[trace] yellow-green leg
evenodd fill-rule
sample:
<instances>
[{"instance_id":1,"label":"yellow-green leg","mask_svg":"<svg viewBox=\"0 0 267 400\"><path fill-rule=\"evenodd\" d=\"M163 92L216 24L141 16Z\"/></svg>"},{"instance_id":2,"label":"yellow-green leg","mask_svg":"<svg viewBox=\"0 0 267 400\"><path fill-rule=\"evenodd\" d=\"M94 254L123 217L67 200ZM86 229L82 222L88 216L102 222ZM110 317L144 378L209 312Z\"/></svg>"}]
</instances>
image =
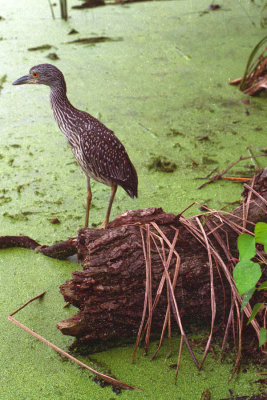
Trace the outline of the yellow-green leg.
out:
<instances>
[{"instance_id":1,"label":"yellow-green leg","mask_svg":"<svg viewBox=\"0 0 267 400\"><path fill-rule=\"evenodd\" d=\"M106 229L107 226L109 222L109 219L113 202L117 189L117 184L113 184L111 187L111 194L109 202L109 204L106 216L104 221L100 227L99 229Z\"/></svg>"},{"instance_id":2,"label":"yellow-green leg","mask_svg":"<svg viewBox=\"0 0 267 400\"><path fill-rule=\"evenodd\" d=\"M88 228L89 220L90 204L91 204L92 196L90 181L90 178L87 178L87 194L86 198L87 198L86 212L85 223L85 228Z\"/></svg>"}]
</instances>

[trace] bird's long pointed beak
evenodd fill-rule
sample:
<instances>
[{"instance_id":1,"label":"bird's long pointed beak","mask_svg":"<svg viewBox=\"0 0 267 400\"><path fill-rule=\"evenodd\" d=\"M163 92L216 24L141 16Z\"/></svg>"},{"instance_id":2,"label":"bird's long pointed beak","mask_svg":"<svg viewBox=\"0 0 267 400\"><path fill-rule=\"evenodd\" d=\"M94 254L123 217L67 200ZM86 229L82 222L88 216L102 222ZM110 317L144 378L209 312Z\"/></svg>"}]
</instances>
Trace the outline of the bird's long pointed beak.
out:
<instances>
[{"instance_id":1,"label":"bird's long pointed beak","mask_svg":"<svg viewBox=\"0 0 267 400\"><path fill-rule=\"evenodd\" d=\"M23 76L18 79L11 84L15 85L19 85L35 83L31 76L31 75L28 74L28 75Z\"/></svg>"}]
</instances>

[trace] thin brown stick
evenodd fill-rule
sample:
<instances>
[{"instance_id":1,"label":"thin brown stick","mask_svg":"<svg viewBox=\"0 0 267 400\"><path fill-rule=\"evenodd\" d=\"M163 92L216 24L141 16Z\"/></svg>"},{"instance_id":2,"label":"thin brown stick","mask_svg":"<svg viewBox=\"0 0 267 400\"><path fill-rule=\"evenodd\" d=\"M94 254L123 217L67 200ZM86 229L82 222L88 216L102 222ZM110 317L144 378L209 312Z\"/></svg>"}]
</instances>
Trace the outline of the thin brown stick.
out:
<instances>
[{"instance_id":1,"label":"thin brown stick","mask_svg":"<svg viewBox=\"0 0 267 400\"><path fill-rule=\"evenodd\" d=\"M162 344L167 323L167 321L170 326L171 321L170 316L170 302L169 297L168 298L168 304L164 322L161 335L160 341L158 346L151 358L151 360L153 360L158 352ZM177 281L180 265L180 258L178 259L177 257L176 261L176 265L173 280L172 284L173 290L176 286ZM175 236L172 245L175 245L177 238L177 236ZM170 342L170 330L171 328L169 326L169 333L168 337L169 339L169 344ZM169 296L170 296L168 286L167 285L168 292L168 296ZM178 236L178 232L177 230L177 234Z\"/></svg>"},{"instance_id":2,"label":"thin brown stick","mask_svg":"<svg viewBox=\"0 0 267 400\"><path fill-rule=\"evenodd\" d=\"M211 307L212 315L211 322L210 333L205 349L201 362L199 366L199 369L201 369L208 353L213 333L214 323L216 315L216 305L214 289L214 288L213 265L209 241L202 225L198 217L196 220L202 232L205 241L208 254L209 265L210 269L210 285Z\"/></svg>"},{"instance_id":3,"label":"thin brown stick","mask_svg":"<svg viewBox=\"0 0 267 400\"><path fill-rule=\"evenodd\" d=\"M250 189L247 197L246 202L246 204L243 199L243 204L245 204L245 209L243 213L244 216L243 227L245 230L248 220L247 222L249 212L250 204L252 195L252 191ZM255 183L255 176L254 174L250 188L253 188Z\"/></svg>"},{"instance_id":4,"label":"thin brown stick","mask_svg":"<svg viewBox=\"0 0 267 400\"><path fill-rule=\"evenodd\" d=\"M179 258L179 266L180 264L180 258L178 254L175 250L175 246L177 239L179 231L176 229L174 230L178 232L174 236L173 242L170 249L167 261L167 263L166 264L165 257L165 251L163 239L162 237L157 235L152 232L151 231L151 236L158 253L163 264L165 263L168 270L170 264L173 253ZM153 313L158 303L160 296L162 292L165 281L165 274L163 274L157 290L156 297L155 297L152 309ZM156 237L160 241L162 248L162 255L155 240ZM147 322L144 329L145 331L147 328Z\"/></svg>"},{"instance_id":5,"label":"thin brown stick","mask_svg":"<svg viewBox=\"0 0 267 400\"><path fill-rule=\"evenodd\" d=\"M198 189L201 189L207 185L222 179L223 175L224 175L233 167L241 161L247 160L248 159L262 157L266 157L266 154L262 154L260 155L254 155L243 157L241 157L236 161L228 165L227 168L220 173L216 175L215 175L208 181L199 186Z\"/></svg>"},{"instance_id":6,"label":"thin brown stick","mask_svg":"<svg viewBox=\"0 0 267 400\"><path fill-rule=\"evenodd\" d=\"M32 298L25 303L10 314L9 315L9 316L13 316L14 315L25 307L32 302L39 298L42 298L46 293L45 291L40 294Z\"/></svg>"},{"instance_id":7,"label":"thin brown stick","mask_svg":"<svg viewBox=\"0 0 267 400\"><path fill-rule=\"evenodd\" d=\"M142 317L138 332L135 345L132 356L132 363L134 363L136 352L139 345L142 332L146 313L148 300L147 295L147 289L145 292L144 304ZM141 227L140 226L140 231L142 242L143 250L145 261L146 265L147 264L147 260L145 244L143 232Z\"/></svg>"},{"instance_id":8,"label":"thin brown stick","mask_svg":"<svg viewBox=\"0 0 267 400\"><path fill-rule=\"evenodd\" d=\"M170 292L170 296L172 309L175 319L180 330L182 336L183 336L190 354L193 360L197 367L198 368L199 368L199 364L191 348L182 326L181 319L179 311L176 300L175 298L173 289L171 283L170 277L167 270L166 271L166 267L164 265L166 276L168 286L169 284Z\"/></svg>"},{"instance_id":9,"label":"thin brown stick","mask_svg":"<svg viewBox=\"0 0 267 400\"><path fill-rule=\"evenodd\" d=\"M8 315L8 320L12 322L36 338L55 350L57 352L84 368L88 370L108 383L114 386L122 389L131 390L141 390L133 386L127 384L116 379L101 373L95 370L74 357L69 354L40 335L33 331L29 328L14 318L12 316L22 309L35 300L45 295L45 291L29 300L13 312Z\"/></svg>"},{"instance_id":10,"label":"thin brown stick","mask_svg":"<svg viewBox=\"0 0 267 400\"><path fill-rule=\"evenodd\" d=\"M144 349L146 354L148 353L149 341L151 329L152 319L153 315L152 308L152 281L151 260L151 256L150 235L150 229L149 224L146 224L146 244L147 250L146 248L147 253L146 268L146 284L148 295L148 325L146 333L145 341L145 345Z\"/></svg>"},{"instance_id":11,"label":"thin brown stick","mask_svg":"<svg viewBox=\"0 0 267 400\"><path fill-rule=\"evenodd\" d=\"M221 179L226 180L232 181L232 182L236 183L249 182L251 179L251 177L236 177L222 176Z\"/></svg>"},{"instance_id":12,"label":"thin brown stick","mask_svg":"<svg viewBox=\"0 0 267 400\"><path fill-rule=\"evenodd\" d=\"M175 378L175 385L177 384L177 380L178 374L180 363L182 351L183 343L184 336L182 334L181 337L180 341L179 350L177 364Z\"/></svg>"},{"instance_id":13,"label":"thin brown stick","mask_svg":"<svg viewBox=\"0 0 267 400\"><path fill-rule=\"evenodd\" d=\"M242 352L242 334L243 316L243 311L241 317L240 318L239 306L237 302L236 303L236 307L238 326L238 349L237 356L231 377L229 378L228 382L230 382L237 371L238 367L239 366Z\"/></svg>"},{"instance_id":14,"label":"thin brown stick","mask_svg":"<svg viewBox=\"0 0 267 400\"><path fill-rule=\"evenodd\" d=\"M229 216L233 217L241 222L245 219L244 218L227 211L223 210L213 210L206 206L198 202L195 203L197 204L204 209L208 210L207 211L205 214L199 214L193 217L193 219L196 217L200 217L213 215L218 218L221 222L226 222L228 221L224 219L224 216ZM251 225L255 225L256 224L250 221L249 221ZM251 233L250 231L246 230L246 232ZM257 191L255 194L259 195L258 194ZM250 188L250 186L247 187ZM234 222L232 221L231 221L232 223ZM241 229L240 233L242 231ZM245 183L244 186L246 185Z\"/></svg>"},{"instance_id":15,"label":"thin brown stick","mask_svg":"<svg viewBox=\"0 0 267 400\"><path fill-rule=\"evenodd\" d=\"M179 213L178 215L181 216L183 213L184 215L184 212L188 210L190 208L196 204L196 201L193 202Z\"/></svg>"},{"instance_id":16,"label":"thin brown stick","mask_svg":"<svg viewBox=\"0 0 267 400\"><path fill-rule=\"evenodd\" d=\"M50 8L53 21L55 18L54 10L53 9L53 5L52 5L50 0L48 0L48 1Z\"/></svg>"},{"instance_id":17,"label":"thin brown stick","mask_svg":"<svg viewBox=\"0 0 267 400\"><path fill-rule=\"evenodd\" d=\"M233 371L232 378L235 373L238 367L240 361L242 348L242 322L240 318L239 307L238 303L242 304L241 303L241 299L234 284L233 279L220 256L214 248L210 244L209 248L213 255L217 260L223 268L225 274L231 287L232 295L234 296L233 299L236 309L237 314L238 330L238 351L234 369ZM248 304L243 311L248 315L250 311L249 310L250 306ZM235 339L234 320L232 319L233 323L232 323L234 339ZM257 324L254 320L253 322L255 323L254 328L255 329L257 334L260 334L256 331L258 331L256 324ZM202 366L203 363L199 364ZM197 233L196 229L195 232Z\"/></svg>"},{"instance_id":18,"label":"thin brown stick","mask_svg":"<svg viewBox=\"0 0 267 400\"><path fill-rule=\"evenodd\" d=\"M168 308L167 312L168 320L168 339L169 349L169 353L168 353L166 358L167 358L171 357L172 353L172 345L171 328L171 321L170 304L170 298L168 286L167 285L168 299Z\"/></svg>"},{"instance_id":19,"label":"thin brown stick","mask_svg":"<svg viewBox=\"0 0 267 400\"><path fill-rule=\"evenodd\" d=\"M244 184L244 187L248 189L248 190L253 192L267 207L267 201L256 191L250 186L246 184Z\"/></svg>"},{"instance_id":20,"label":"thin brown stick","mask_svg":"<svg viewBox=\"0 0 267 400\"><path fill-rule=\"evenodd\" d=\"M233 309L234 307L233 296L231 300L231 305L230 309L227 323L225 331L223 340L221 349L223 354L223 352L224 352L228 336L230 327L233 322Z\"/></svg>"},{"instance_id":21,"label":"thin brown stick","mask_svg":"<svg viewBox=\"0 0 267 400\"><path fill-rule=\"evenodd\" d=\"M237 298L239 304L242 304L242 300L239 295L237 290L232 276L221 257L216 250L212 247L211 249L213 254L215 255L224 272L225 275L230 285L231 289L231 291L234 297L235 302ZM250 322L253 327L258 337L259 337L259 333L260 329L258 322L254 319ZM250 317L252 310L249 303L244 307L244 311L248 319Z\"/></svg>"},{"instance_id":22,"label":"thin brown stick","mask_svg":"<svg viewBox=\"0 0 267 400\"><path fill-rule=\"evenodd\" d=\"M242 301L238 293L231 274L225 264L218 252L217 252L213 246L210 247L212 255L217 259L217 261L222 268L227 279L230 285L231 290L235 300L234 299L235 302L237 298L241 305ZM187 221L187 219L183 218L181 222L183 223L186 228L190 231L203 246L205 246L205 245L199 231L192 222ZM249 304L243 309L248 319L251 314L251 308ZM259 326L256 320L255 319L250 323L252 324L253 322L253 326L257 334L258 337L259 335ZM242 229L241 226L240 229Z\"/></svg>"},{"instance_id":23,"label":"thin brown stick","mask_svg":"<svg viewBox=\"0 0 267 400\"><path fill-rule=\"evenodd\" d=\"M164 266L165 264L168 271L173 254L177 240L178 235L179 231L178 229L174 228L175 232L174 238L169 252L167 262L166 260L164 243L162 237L156 235L152 232L150 232L152 239ZM160 348L162 344L163 339L166 328L168 321L168 330L169 352L169 356L171 353L171 325L170 310L169 289L167 285L167 290L168 304L166 312L162 330L159 344L156 350L150 359L153 360ZM155 309L161 295L163 287L165 280L165 273L164 271L158 288L156 297L153 305L152 309L153 313ZM176 263L173 281L173 287L177 286L176 285L180 264L180 256L176 257ZM156 237L160 241L162 250L162 254L155 240ZM146 323L145 329L146 331L148 323Z\"/></svg>"},{"instance_id":24,"label":"thin brown stick","mask_svg":"<svg viewBox=\"0 0 267 400\"><path fill-rule=\"evenodd\" d=\"M185 342L189 352L193 360L197 367L198 369L199 365L199 364L192 350L182 325L180 315L176 301L173 288L172 287L170 277L168 273L168 271L165 265L164 264L165 273L167 281L168 286L169 284L170 290L170 297L172 309L175 319L179 327L181 333L184 337ZM154 227L160 234L166 243L171 247L171 243L170 242L166 236L155 222L151 222L151 223ZM178 256L180 259L179 255L176 250L174 250L174 254Z\"/></svg>"}]
</instances>

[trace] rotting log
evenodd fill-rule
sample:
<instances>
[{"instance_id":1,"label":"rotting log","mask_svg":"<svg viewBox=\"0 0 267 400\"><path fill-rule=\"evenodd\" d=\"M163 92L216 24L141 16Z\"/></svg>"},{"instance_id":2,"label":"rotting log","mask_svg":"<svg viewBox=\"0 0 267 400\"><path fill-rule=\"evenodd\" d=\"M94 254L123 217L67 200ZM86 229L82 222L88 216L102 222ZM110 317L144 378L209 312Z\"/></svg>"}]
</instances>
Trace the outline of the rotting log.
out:
<instances>
[{"instance_id":1,"label":"rotting log","mask_svg":"<svg viewBox=\"0 0 267 400\"><path fill-rule=\"evenodd\" d=\"M167 260L170 249L163 240L158 239L159 229L171 243L178 229L178 237L175 248L180 257L179 275L175 289L175 297L184 323L186 320L211 321L210 271L206 247L187 229L186 219L178 215L164 213L160 207L142 210L134 210L126 212L110 223L107 230L83 229L79 231L77 240L78 258L83 263L83 269L73 272L72 279L61 285L60 290L65 300L79 309L78 314L57 324L57 326L63 334L75 336L79 341L105 340L136 335L142 318L146 283L146 266L141 231L148 228L155 240L150 239L152 275L152 291L154 300L164 269L158 249L162 248ZM244 191L244 197L249 197L249 201L245 202L230 214L222 213L211 213L201 217L204 228L219 254L229 268L233 269L233 258L238 255L236 246L237 236L244 229L253 232L255 223L262 221L267 222L267 180L264 173L255 177L251 184L255 193L250 190ZM215 320L221 323L229 311L231 295L229 284L218 268L213 268L217 315ZM152 318L152 331L161 331L168 304L166 283ZM172 257L169 268L170 276L173 277L177 257ZM218 240L218 233L224 238L224 242ZM195 221L192 217L191 222L196 225ZM244 208L246 215L244 222Z\"/></svg>"}]
</instances>

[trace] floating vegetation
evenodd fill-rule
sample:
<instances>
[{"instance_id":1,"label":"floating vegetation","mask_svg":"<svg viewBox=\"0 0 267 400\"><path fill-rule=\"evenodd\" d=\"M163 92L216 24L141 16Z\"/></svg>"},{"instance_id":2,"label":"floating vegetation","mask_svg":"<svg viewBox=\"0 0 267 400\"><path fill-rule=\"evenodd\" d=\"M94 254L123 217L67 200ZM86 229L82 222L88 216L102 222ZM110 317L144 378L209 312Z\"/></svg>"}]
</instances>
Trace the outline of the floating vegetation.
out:
<instances>
[{"instance_id":1,"label":"floating vegetation","mask_svg":"<svg viewBox=\"0 0 267 400\"><path fill-rule=\"evenodd\" d=\"M7 76L6 74L4 75L0 78L0 93L3 88L3 84L6 82Z\"/></svg>"},{"instance_id":2,"label":"floating vegetation","mask_svg":"<svg viewBox=\"0 0 267 400\"><path fill-rule=\"evenodd\" d=\"M245 93L252 96L258 94L263 90L267 90L267 45L266 47L267 39L266 35L255 47L252 51L249 57L243 77L230 81L229 84L234 85L238 85L239 89ZM258 57L256 56L265 44L265 46Z\"/></svg>"},{"instance_id":3,"label":"floating vegetation","mask_svg":"<svg viewBox=\"0 0 267 400\"><path fill-rule=\"evenodd\" d=\"M45 45L41 45L36 47L28 48L28 51L44 51L49 50L56 47L53 46L48 44L43 44Z\"/></svg>"},{"instance_id":4,"label":"floating vegetation","mask_svg":"<svg viewBox=\"0 0 267 400\"><path fill-rule=\"evenodd\" d=\"M202 159L202 164L207 165L216 164L217 162L217 161L209 157L205 156L203 156Z\"/></svg>"},{"instance_id":5,"label":"floating vegetation","mask_svg":"<svg viewBox=\"0 0 267 400\"><path fill-rule=\"evenodd\" d=\"M121 38L112 38L104 36L98 36L100 37L82 38L81 38L67 42L69 44L75 43L80 44L84 44L93 45L97 43L116 41L120 41L123 39Z\"/></svg>"},{"instance_id":6,"label":"floating vegetation","mask_svg":"<svg viewBox=\"0 0 267 400\"><path fill-rule=\"evenodd\" d=\"M167 136L171 136L175 137L178 136L185 137L185 134L180 131L176 129L171 128L169 132L168 131Z\"/></svg>"},{"instance_id":7,"label":"floating vegetation","mask_svg":"<svg viewBox=\"0 0 267 400\"><path fill-rule=\"evenodd\" d=\"M8 196L6 196L3 194L1 194L0 197L0 205L2 206L4 204L8 203L12 201L12 198Z\"/></svg>"},{"instance_id":8,"label":"floating vegetation","mask_svg":"<svg viewBox=\"0 0 267 400\"><path fill-rule=\"evenodd\" d=\"M177 164L176 163L169 160L164 156L158 155L160 156L152 156L149 163L147 164L147 168L150 170L158 171L168 173L174 172L177 168Z\"/></svg>"}]
</instances>

